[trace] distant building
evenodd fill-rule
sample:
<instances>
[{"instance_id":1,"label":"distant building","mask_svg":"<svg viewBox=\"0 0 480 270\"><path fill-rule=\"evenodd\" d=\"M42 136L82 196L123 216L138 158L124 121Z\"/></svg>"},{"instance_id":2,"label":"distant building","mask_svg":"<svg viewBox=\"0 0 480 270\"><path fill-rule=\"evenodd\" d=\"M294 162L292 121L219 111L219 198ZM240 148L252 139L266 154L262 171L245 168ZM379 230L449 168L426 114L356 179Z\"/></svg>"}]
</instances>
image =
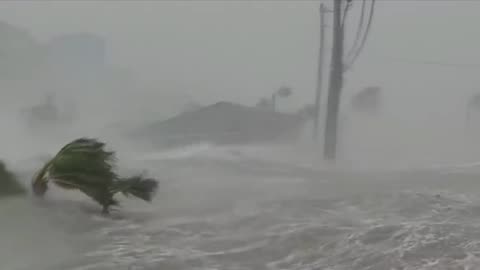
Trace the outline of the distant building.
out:
<instances>
[{"instance_id":1,"label":"distant building","mask_svg":"<svg viewBox=\"0 0 480 270\"><path fill-rule=\"evenodd\" d=\"M131 133L132 137L151 144L157 147L173 147L207 142L221 145L228 144L235 144L239 145L243 144L267 142L292 141L298 139L308 118L301 114L294 114L275 112L228 102L220 102L207 106L201 107L195 110L181 113L178 115L163 121L157 121L150 125L138 129Z\"/></svg>"}]
</instances>

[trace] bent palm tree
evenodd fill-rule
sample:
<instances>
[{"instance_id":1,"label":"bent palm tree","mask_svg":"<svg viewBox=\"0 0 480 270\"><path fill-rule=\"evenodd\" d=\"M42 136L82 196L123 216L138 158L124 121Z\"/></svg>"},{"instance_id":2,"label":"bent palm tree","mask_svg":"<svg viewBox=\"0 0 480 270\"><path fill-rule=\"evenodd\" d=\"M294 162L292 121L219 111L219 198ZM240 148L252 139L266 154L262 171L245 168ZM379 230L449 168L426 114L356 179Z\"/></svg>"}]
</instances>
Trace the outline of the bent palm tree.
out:
<instances>
[{"instance_id":1,"label":"bent palm tree","mask_svg":"<svg viewBox=\"0 0 480 270\"><path fill-rule=\"evenodd\" d=\"M32 188L35 195L42 197L47 192L49 180L63 189L79 190L91 198L103 207L102 213L108 213L110 207L118 205L118 201L114 198L114 194L121 193L127 197L133 196L149 202L151 201L158 185L157 180L137 175L132 177L124 178L119 177L115 172L115 153L111 151L105 151L105 143L89 138L81 138L71 142L66 145L50 160L40 169L34 178L32 184Z\"/></svg>"}]
</instances>

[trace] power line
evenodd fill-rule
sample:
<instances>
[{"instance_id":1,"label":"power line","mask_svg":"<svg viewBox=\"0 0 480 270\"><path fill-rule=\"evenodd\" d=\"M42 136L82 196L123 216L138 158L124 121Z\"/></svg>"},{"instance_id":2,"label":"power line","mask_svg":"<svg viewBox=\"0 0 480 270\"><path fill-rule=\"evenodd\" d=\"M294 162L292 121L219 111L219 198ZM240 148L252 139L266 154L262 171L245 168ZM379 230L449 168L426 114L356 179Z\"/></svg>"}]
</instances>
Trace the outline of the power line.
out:
<instances>
[{"instance_id":1,"label":"power line","mask_svg":"<svg viewBox=\"0 0 480 270\"><path fill-rule=\"evenodd\" d=\"M468 63L460 63L442 62L438 61L418 60L414 60L402 58L381 57L387 60L388 58L388 62L393 63L397 63L401 64L402 63L406 64L419 65L429 65L434 66L449 67L461 69L465 69L476 70L480 69L480 64ZM384 62L386 61L381 61Z\"/></svg>"},{"instance_id":2,"label":"power line","mask_svg":"<svg viewBox=\"0 0 480 270\"><path fill-rule=\"evenodd\" d=\"M352 4L351 0L347 0L347 2L346 2L344 7L342 21L341 26L343 29L346 21L348 11L350 8Z\"/></svg>"},{"instance_id":3,"label":"power line","mask_svg":"<svg viewBox=\"0 0 480 270\"><path fill-rule=\"evenodd\" d=\"M348 57L351 57L349 56L353 55L354 50L358 45L358 43L360 40L361 35L363 26L364 25L364 21L366 6L366 0L362 0L361 14L359 20L359 22L357 30L354 41L351 48L348 53Z\"/></svg>"},{"instance_id":4,"label":"power line","mask_svg":"<svg viewBox=\"0 0 480 270\"><path fill-rule=\"evenodd\" d=\"M371 0L370 11L365 33L364 34L361 43L356 52L353 56L351 61L350 62L347 66L347 67L351 67L355 62L360 55L366 43L366 41L370 32L372 22L374 14L375 2L375 0Z\"/></svg>"}]
</instances>

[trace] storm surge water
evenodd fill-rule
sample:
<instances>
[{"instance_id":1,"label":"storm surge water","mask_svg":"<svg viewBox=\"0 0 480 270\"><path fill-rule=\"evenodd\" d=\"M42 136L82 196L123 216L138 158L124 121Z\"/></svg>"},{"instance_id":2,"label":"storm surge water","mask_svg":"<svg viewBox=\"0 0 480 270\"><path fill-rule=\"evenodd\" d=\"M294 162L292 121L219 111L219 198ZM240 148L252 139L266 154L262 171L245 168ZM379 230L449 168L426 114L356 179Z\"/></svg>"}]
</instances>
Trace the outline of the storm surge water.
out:
<instances>
[{"instance_id":1,"label":"storm surge water","mask_svg":"<svg viewBox=\"0 0 480 270\"><path fill-rule=\"evenodd\" d=\"M136 167L140 164L161 180L157 197L151 205L135 201L127 201L109 217L102 217L97 206L79 194L53 190L45 201L39 202L29 198L4 199L0 208L3 218L0 227L0 259L3 270L82 270L173 269L302 269L360 269L475 269L480 263L480 201L478 197L479 184L475 174L435 170L413 171L335 171L307 166L305 160L296 163L289 159L281 159L279 153L286 150L268 146L232 147L203 144L159 153L140 153L126 163Z\"/></svg>"},{"instance_id":2,"label":"storm surge water","mask_svg":"<svg viewBox=\"0 0 480 270\"><path fill-rule=\"evenodd\" d=\"M43 201L28 194L13 198L0 198L0 270L467 270L480 269L480 135L479 17L480 1L350 1L321 1L161 1L0 1L0 135L0 160L30 190L33 173L66 144L81 137L97 138L118 154L118 174L128 176L143 172L159 180L158 193L151 203L135 200L121 200L121 206L108 216L101 215L101 207L80 192L63 190L51 184ZM336 162L323 160L323 147L327 127L335 127L337 145ZM325 15L325 29L320 25L320 3L333 12ZM318 133L313 132L313 111L318 113ZM330 63L346 63L345 69L333 67L330 77ZM345 54L336 46L343 38ZM153 147L175 147L162 151Z\"/></svg>"}]
</instances>

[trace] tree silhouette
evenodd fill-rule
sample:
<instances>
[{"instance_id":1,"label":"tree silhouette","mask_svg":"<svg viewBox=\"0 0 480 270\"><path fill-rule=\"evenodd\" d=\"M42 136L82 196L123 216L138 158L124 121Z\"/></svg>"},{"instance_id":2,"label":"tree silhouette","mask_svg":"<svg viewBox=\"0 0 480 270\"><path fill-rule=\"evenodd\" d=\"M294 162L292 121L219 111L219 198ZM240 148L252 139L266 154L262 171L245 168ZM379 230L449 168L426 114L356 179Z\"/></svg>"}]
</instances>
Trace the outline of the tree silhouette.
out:
<instances>
[{"instance_id":1,"label":"tree silhouette","mask_svg":"<svg viewBox=\"0 0 480 270\"><path fill-rule=\"evenodd\" d=\"M376 113L380 109L381 101L381 88L374 86L370 87L367 87L355 95L352 99L351 104L353 109L358 112Z\"/></svg>"},{"instance_id":2,"label":"tree silhouette","mask_svg":"<svg viewBox=\"0 0 480 270\"><path fill-rule=\"evenodd\" d=\"M0 197L12 196L17 195L23 194L26 192L24 188L18 181L16 177L12 172L8 170L4 162L0 160Z\"/></svg>"},{"instance_id":3,"label":"tree silhouette","mask_svg":"<svg viewBox=\"0 0 480 270\"><path fill-rule=\"evenodd\" d=\"M276 111L276 99L277 97L282 98L287 98L291 96L292 95L292 91L290 87L282 86L276 91L272 94L272 99L271 104L273 112L274 111Z\"/></svg>"}]
</instances>

